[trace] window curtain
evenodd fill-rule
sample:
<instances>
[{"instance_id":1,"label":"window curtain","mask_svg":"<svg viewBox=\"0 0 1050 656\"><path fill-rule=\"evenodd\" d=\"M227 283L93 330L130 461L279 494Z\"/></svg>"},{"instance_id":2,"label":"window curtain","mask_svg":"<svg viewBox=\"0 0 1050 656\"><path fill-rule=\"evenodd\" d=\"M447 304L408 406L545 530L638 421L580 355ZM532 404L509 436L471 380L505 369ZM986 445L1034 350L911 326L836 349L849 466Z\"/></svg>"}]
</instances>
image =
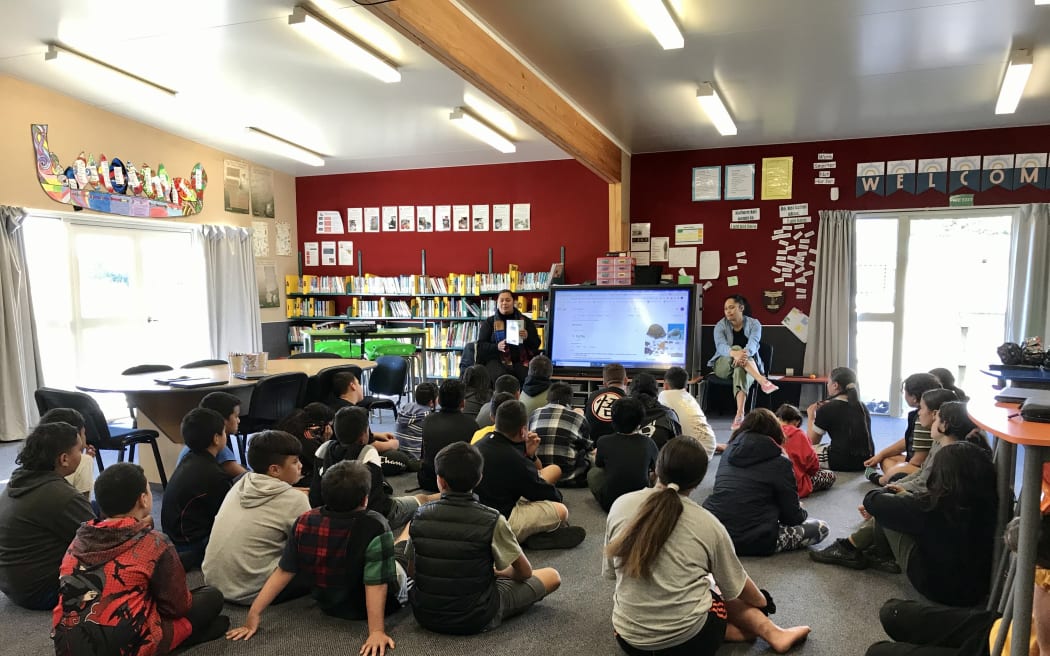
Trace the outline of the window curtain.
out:
<instances>
[{"instance_id":1,"label":"window curtain","mask_svg":"<svg viewBox=\"0 0 1050 656\"><path fill-rule=\"evenodd\" d=\"M804 371L824 375L837 366L856 367L856 310L855 305L856 283L855 273L856 253L856 225L853 213L845 210L819 211L819 225L816 262L806 350L804 357ZM800 402L801 408L819 400L819 391L814 386L804 385Z\"/></svg>"},{"instance_id":2,"label":"window curtain","mask_svg":"<svg viewBox=\"0 0 1050 656\"><path fill-rule=\"evenodd\" d=\"M1010 260L1013 264L1009 276L1005 331L1006 340L1019 343L1028 337L1041 336L1045 346L1050 338L1050 322L1047 317L1050 306L1050 258L1047 253L1050 246L1050 203L1022 205L1012 223Z\"/></svg>"},{"instance_id":3,"label":"window curtain","mask_svg":"<svg viewBox=\"0 0 1050 656\"><path fill-rule=\"evenodd\" d=\"M199 236L204 255L211 357L225 359L232 352L258 352L262 350L261 322L250 229L227 226L204 225Z\"/></svg>"},{"instance_id":4,"label":"window curtain","mask_svg":"<svg viewBox=\"0 0 1050 656\"><path fill-rule=\"evenodd\" d=\"M24 209L0 205L0 441L22 440L38 419L33 393L43 380L33 316L28 276L25 264L25 251L22 227L27 215Z\"/></svg>"}]
</instances>

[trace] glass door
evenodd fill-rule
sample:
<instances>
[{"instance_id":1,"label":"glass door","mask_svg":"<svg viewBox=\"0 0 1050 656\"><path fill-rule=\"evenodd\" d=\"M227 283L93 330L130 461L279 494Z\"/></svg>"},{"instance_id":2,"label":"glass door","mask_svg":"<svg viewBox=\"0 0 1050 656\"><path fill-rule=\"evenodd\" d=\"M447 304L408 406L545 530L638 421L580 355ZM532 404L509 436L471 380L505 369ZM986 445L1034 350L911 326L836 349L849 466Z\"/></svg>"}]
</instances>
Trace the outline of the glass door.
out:
<instances>
[{"instance_id":1,"label":"glass door","mask_svg":"<svg viewBox=\"0 0 1050 656\"><path fill-rule=\"evenodd\" d=\"M118 373L131 365L147 363L178 365L208 356L207 308L203 280L203 262L189 230L178 231L116 227L33 217L26 223L26 248L45 384L71 390L88 371L93 376ZM97 398L108 416L118 416L127 411L122 398L103 395Z\"/></svg>"},{"instance_id":2,"label":"glass door","mask_svg":"<svg viewBox=\"0 0 1050 656\"><path fill-rule=\"evenodd\" d=\"M960 388L981 384L979 369L995 359L995 348L1004 340L1011 225L1015 210L947 210L860 215L857 222L857 334L858 374L864 399L872 413L899 416L907 411L900 390L901 381L909 375L941 366L953 372Z\"/></svg>"}]
</instances>

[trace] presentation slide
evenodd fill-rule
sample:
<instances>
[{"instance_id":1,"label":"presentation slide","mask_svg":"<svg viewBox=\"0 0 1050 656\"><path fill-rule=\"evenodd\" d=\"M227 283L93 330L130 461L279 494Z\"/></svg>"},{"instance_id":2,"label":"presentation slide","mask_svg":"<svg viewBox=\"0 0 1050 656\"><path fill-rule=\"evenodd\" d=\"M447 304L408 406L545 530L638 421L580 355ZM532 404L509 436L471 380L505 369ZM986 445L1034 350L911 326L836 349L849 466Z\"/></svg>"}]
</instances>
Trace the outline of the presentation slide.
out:
<instances>
[{"instance_id":1,"label":"presentation slide","mask_svg":"<svg viewBox=\"0 0 1050 656\"><path fill-rule=\"evenodd\" d=\"M629 368L686 366L687 331L689 326L689 290L672 288L660 289L589 289L584 290L558 289L555 295L550 351L553 365L563 367L599 367L612 362L618 362Z\"/></svg>"}]
</instances>

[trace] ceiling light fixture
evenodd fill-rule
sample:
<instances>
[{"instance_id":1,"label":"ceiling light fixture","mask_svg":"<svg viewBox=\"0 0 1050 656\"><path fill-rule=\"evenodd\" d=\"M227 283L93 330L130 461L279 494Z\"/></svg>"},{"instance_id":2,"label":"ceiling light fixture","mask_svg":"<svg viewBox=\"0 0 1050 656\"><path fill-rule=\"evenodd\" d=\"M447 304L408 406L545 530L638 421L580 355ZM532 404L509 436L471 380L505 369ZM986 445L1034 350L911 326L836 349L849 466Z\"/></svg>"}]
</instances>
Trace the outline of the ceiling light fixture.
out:
<instances>
[{"instance_id":1,"label":"ceiling light fixture","mask_svg":"<svg viewBox=\"0 0 1050 656\"><path fill-rule=\"evenodd\" d=\"M995 109L995 114L1011 114L1015 112L1021 98L1032 68L1032 61L1031 49L1017 49L1012 52L1007 69L1002 81Z\"/></svg>"},{"instance_id":2,"label":"ceiling light fixture","mask_svg":"<svg viewBox=\"0 0 1050 656\"><path fill-rule=\"evenodd\" d=\"M673 12L664 0L630 0L635 11L660 44L665 50L682 48L684 44L684 38Z\"/></svg>"},{"instance_id":3,"label":"ceiling light fixture","mask_svg":"<svg viewBox=\"0 0 1050 656\"><path fill-rule=\"evenodd\" d=\"M1050 0L1035 0L1035 5L1050 5Z\"/></svg>"},{"instance_id":4,"label":"ceiling light fixture","mask_svg":"<svg viewBox=\"0 0 1050 656\"><path fill-rule=\"evenodd\" d=\"M702 108L721 135L726 136L732 136L737 134L737 128L729 112L712 83L704 81L697 90L697 100Z\"/></svg>"},{"instance_id":5,"label":"ceiling light fixture","mask_svg":"<svg viewBox=\"0 0 1050 656\"><path fill-rule=\"evenodd\" d=\"M400 82L401 75L396 65L366 43L309 6L297 5L288 19L288 23L316 43L355 67L386 83Z\"/></svg>"},{"instance_id":6,"label":"ceiling light fixture","mask_svg":"<svg viewBox=\"0 0 1050 656\"><path fill-rule=\"evenodd\" d=\"M151 91L160 93L168 97L173 97L177 96L177 91L132 73L117 66L98 59L57 42L47 42L48 49L45 55L45 61L58 61L60 54L64 61L68 59L83 64L87 64L95 70L102 70L117 74L124 78L138 83Z\"/></svg>"},{"instance_id":7,"label":"ceiling light fixture","mask_svg":"<svg viewBox=\"0 0 1050 656\"><path fill-rule=\"evenodd\" d=\"M326 163L324 157L318 153L256 127L250 126L246 128L247 132L258 145L273 153L313 166L322 166Z\"/></svg>"},{"instance_id":8,"label":"ceiling light fixture","mask_svg":"<svg viewBox=\"0 0 1050 656\"><path fill-rule=\"evenodd\" d=\"M476 138L486 143L501 152L507 154L516 152L516 145L504 135L465 107L457 107L451 112L449 117L452 122Z\"/></svg>"}]
</instances>

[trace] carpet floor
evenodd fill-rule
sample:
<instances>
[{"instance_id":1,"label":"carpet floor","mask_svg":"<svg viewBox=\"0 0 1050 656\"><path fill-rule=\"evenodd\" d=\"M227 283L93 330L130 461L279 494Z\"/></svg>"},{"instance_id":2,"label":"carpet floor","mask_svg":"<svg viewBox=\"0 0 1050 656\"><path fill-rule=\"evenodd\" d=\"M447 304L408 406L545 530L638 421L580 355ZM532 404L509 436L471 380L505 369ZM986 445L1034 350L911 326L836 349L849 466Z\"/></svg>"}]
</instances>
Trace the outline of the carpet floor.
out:
<instances>
[{"instance_id":1,"label":"carpet floor","mask_svg":"<svg viewBox=\"0 0 1050 656\"><path fill-rule=\"evenodd\" d=\"M534 567L554 567L562 574L563 587L528 612L509 621L496 631L472 637L449 637L425 631L416 624L408 608L387 619L387 631L396 642L395 654L406 656L432 656L465 653L501 655L541 654L545 655L620 654L610 624L613 583L600 577L605 516L586 489L564 490L571 523L585 527L588 534L584 543L572 550L526 552ZM858 571L813 563L803 551L764 558L741 559L753 580L773 594L779 609L772 619L782 626L808 624L813 630L809 640L791 652L807 656L840 656L863 653L870 643L886 638L878 624L878 609L888 597L919 598L904 577L870 570ZM216 641L187 650L194 654L250 654L254 656L306 654L313 656L356 654L366 633L365 623L327 618L308 597L266 610L260 632L247 643ZM0 595L0 625L5 639L0 652L6 656L35 656L51 652L49 613L22 610ZM832 527L829 540L847 535L860 520L855 508L871 485L858 474L842 474L833 488L804 500L811 517L827 520ZM872 418L878 448L903 435L903 420ZM762 641L752 644L725 645L718 654L731 655L772 653ZM0 481L6 479L13 467L18 444L4 444L0 446ZM701 487L693 495L700 502L710 493L718 462L716 457ZM413 475L391 478L391 483L399 493L415 486ZM728 438L730 418L713 418L712 423L721 440ZM226 613L236 626L244 620L247 609L227 604ZM191 586L202 583L199 571L188 575ZM159 486L155 491L155 514L160 512Z\"/></svg>"}]
</instances>

